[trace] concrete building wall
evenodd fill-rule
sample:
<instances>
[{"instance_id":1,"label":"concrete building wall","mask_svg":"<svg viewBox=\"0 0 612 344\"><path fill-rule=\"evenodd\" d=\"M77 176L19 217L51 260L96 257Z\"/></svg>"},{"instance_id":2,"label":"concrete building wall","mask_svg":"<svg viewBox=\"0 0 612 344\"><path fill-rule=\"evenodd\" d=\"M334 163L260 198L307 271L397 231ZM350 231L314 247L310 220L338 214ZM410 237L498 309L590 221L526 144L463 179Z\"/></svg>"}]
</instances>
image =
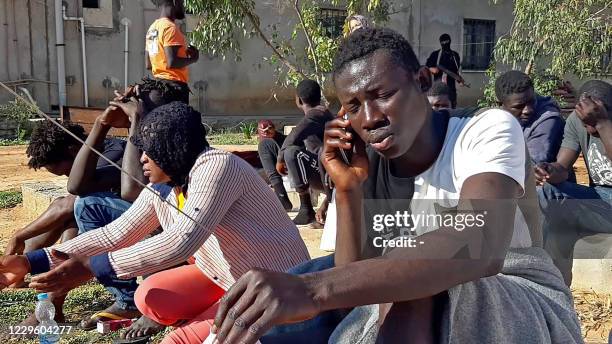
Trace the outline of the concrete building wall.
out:
<instances>
[{"instance_id":1,"label":"concrete building wall","mask_svg":"<svg viewBox=\"0 0 612 344\"><path fill-rule=\"evenodd\" d=\"M262 59L271 53L261 40L254 38L241 40L242 60L212 58L202 53L198 63L190 67L193 106L212 118L221 118L227 116L300 116L294 105L291 90L278 91L279 101L270 98L275 82L272 68ZM111 80L112 87L123 87L125 27L120 24L123 17L132 21L129 30L129 83L136 82L147 74L144 63L144 37L149 25L158 17L158 10L151 0L100 0L101 9L81 9L81 0L67 0L67 16L86 16L86 46L89 99L90 107L104 107L113 91L102 86L105 79ZM55 40L54 0L0 0L0 20L4 25L0 25L0 80L36 79L27 85L43 110L48 111L57 103L57 66ZM511 24L512 1L508 0L494 6L483 0L450 1L446 0L413 0L409 1L395 1L394 12L386 25L401 32L410 40L423 63L431 52L439 48L438 36L446 31L453 36L453 48L462 54L463 18L496 20L497 36L505 32ZM76 21L64 22L68 106L84 106L84 101L80 29ZM261 15L262 27L275 24L279 27L293 27L294 16L290 9L278 9L275 1L257 1L257 13ZM473 104L481 94L486 78L482 72L469 72L464 75L472 89L459 88L460 105ZM10 98L4 91L0 91L0 103ZM206 86L200 90L193 86L197 84ZM13 22L19 23L17 31Z\"/></svg>"}]
</instances>

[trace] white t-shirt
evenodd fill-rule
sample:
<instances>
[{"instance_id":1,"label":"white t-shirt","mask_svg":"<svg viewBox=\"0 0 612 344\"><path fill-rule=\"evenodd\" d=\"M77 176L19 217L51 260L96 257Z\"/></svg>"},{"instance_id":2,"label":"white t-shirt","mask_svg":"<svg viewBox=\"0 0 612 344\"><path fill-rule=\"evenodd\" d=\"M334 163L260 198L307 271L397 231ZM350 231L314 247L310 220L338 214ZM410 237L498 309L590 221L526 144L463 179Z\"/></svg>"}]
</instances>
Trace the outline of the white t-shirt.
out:
<instances>
[{"instance_id":1,"label":"white t-shirt","mask_svg":"<svg viewBox=\"0 0 612 344\"><path fill-rule=\"evenodd\" d=\"M415 191L411 208L413 214L423 213L428 214L436 214L435 204L444 208L453 208L457 207L463 183L471 176L483 173L491 172L503 174L513 179L524 189L526 177L525 164L526 155L524 138L519 122L509 113L499 109L491 109L472 117L450 117L447 133L442 150L437 160L430 168L415 179ZM521 212L517 209L511 247L531 247L532 243L527 224ZM439 228L430 224L422 226L417 223L415 226L416 236ZM436 200L422 202L417 200Z\"/></svg>"}]
</instances>

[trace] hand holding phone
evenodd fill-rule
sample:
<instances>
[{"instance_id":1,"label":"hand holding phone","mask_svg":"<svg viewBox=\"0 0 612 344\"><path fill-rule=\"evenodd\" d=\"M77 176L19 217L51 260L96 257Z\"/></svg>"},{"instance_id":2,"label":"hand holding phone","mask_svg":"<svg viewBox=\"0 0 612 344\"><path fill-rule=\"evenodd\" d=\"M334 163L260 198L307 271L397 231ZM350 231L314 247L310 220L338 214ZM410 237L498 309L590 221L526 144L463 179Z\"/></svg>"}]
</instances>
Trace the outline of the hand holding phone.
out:
<instances>
[{"instance_id":1,"label":"hand holding phone","mask_svg":"<svg viewBox=\"0 0 612 344\"><path fill-rule=\"evenodd\" d=\"M366 180L368 173L368 160L365 150L365 144L361 138L352 130L350 119L347 114L341 112L337 118L327 123L324 138L324 147L321 159L325 169L333 182L337 192L348 191L353 191L361 187L361 184Z\"/></svg>"}]
</instances>

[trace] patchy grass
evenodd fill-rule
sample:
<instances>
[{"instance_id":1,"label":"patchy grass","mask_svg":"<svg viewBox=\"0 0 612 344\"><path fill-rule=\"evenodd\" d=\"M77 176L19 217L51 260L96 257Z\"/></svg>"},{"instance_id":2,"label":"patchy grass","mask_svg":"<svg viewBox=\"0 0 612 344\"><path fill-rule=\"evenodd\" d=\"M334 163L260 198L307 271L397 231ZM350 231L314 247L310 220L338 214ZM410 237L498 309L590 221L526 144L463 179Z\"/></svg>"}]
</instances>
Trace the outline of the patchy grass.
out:
<instances>
[{"instance_id":1,"label":"patchy grass","mask_svg":"<svg viewBox=\"0 0 612 344\"><path fill-rule=\"evenodd\" d=\"M22 197L22 193L19 191L0 191L0 209L12 208L22 203L23 198Z\"/></svg>"},{"instance_id":2,"label":"patchy grass","mask_svg":"<svg viewBox=\"0 0 612 344\"><path fill-rule=\"evenodd\" d=\"M254 135L249 138L248 139L244 133L224 133L214 133L206 137L208 141L212 146L219 145L257 145L258 143L256 135Z\"/></svg>"},{"instance_id":3,"label":"patchy grass","mask_svg":"<svg viewBox=\"0 0 612 344\"><path fill-rule=\"evenodd\" d=\"M22 145L26 145L30 142L28 140L16 139L0 139L0 146L13 146Z\"/></svg>"},{"instance_id":4,"label":"patchy grass","mask_svg":"<svg viewBox=\"0 0 612 344\"><path fill-rule=\"evenodd\" d=\"M73 326L70 333L66 333L61 336L61 343L70 344L101 343L112 343L112 339L118 337L118 333L102 335L94 331L86 332L77 328L78 323L85 317L103 309L113 303L113 296L97 283L90 283L74 290L67 297L64 309L67 325ZM29 289L20 289L18 290L6 290L0 293L0 339L9 339L9 326L15 326L32 313L36 303L36 291ZM8 343L27 344L33 344L38 343L38 339L15 338ZM169 329L154 337L151 343L159 343Z\"/></svg>"}]
</instances>

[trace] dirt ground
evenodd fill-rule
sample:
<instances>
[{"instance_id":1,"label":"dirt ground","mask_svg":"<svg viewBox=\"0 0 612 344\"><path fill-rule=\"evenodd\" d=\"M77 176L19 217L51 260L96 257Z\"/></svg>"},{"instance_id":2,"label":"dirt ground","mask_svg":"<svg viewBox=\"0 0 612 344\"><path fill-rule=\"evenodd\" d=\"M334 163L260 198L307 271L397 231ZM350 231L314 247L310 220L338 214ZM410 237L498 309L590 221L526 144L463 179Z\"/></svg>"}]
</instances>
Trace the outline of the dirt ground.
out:
<instances>
[{"instance_id":1,"label":"dirt ground","mask_svg":"<svg viewBox=\"0 0 612 344\"><path fill-rule=\"evenodd\" d=\"M606 336L612 327L612 307L609 295L598 295L582 291L573 291L577 310L580 315L583 327L583 332L589 343L605 343ZM10 147L0 147L0 191L19 189L22 182L37 181L65 181L66 177L57 177L43 170L35 171L28 168L25 152L25 146L14 146ZM26 225L28 221L21 205L14 208L0 210L0 248L4 248L12 233L16 230ZM321 229L312 229L307 226L300 226L300 232L313 258L329 254L319 249L319 245L322 233ZM582 184L588 184L588 175L582 157L575 166L578 182ZM245 147L222 147L231 150Z\"/></svg>"}]
</instances>

